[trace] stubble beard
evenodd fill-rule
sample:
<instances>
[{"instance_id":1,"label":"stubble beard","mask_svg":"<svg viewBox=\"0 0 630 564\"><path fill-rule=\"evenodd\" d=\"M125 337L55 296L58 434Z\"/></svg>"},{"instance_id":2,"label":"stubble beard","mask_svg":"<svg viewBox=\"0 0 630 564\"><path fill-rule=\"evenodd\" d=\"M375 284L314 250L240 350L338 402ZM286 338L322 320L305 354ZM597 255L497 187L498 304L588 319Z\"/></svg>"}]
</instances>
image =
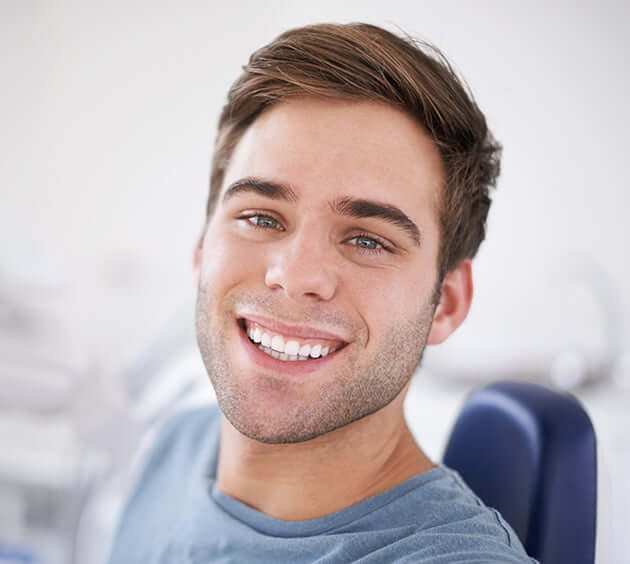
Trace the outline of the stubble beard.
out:
<instances>
[{"instance_id":1,"label":"stubble beard","mask_svg":"<svg viewBox=\"0 0 630 564\"><path fill-rule=\"evenodd\" d=\"M232 426L245 436L264 443L287 444L308 441L359 420L385 407L397 397L413 375L421 360L431 326L435 305L435 300L428 300L416 315L402 321L392 323L386 337L368 362L360 358L364 344L352 343L341 352L346 357L335 375L334 381L323 383L314 399L286 402L273 411L268 409L256 398L271 391L281 393L283 387L290 385L283 378L263 377L253 385L244 386L235 373L227 353L228 335L228 323L232 320L230 307L235 300L222 304L220 315L213 316L208 313L212 310L206 291L200 286L197 300L196 315L197 340L206 369L215 391L220 409ZM256 304L251 298L244 298L251 304ZM270 309L258 309L272 315Z\"/></svg>"}]
</instances>

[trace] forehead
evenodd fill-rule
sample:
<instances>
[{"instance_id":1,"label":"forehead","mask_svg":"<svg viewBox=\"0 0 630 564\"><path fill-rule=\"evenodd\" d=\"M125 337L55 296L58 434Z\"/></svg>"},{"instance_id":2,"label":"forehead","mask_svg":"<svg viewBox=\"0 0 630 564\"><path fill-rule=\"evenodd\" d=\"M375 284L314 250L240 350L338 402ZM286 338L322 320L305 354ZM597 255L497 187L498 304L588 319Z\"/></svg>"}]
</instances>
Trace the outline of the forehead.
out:
<instances>
[{"instance_id":1,"label":"forehead","mask_svg":"<svg viewBox=\"0 0 630 564\"><path fill-rule=\"evenodd\" d=\"M240 178L250 176L286 183L295 188L301 201L317 206L343 195L369 199L401 207L411 218L423 223L437 221L437 212L444 176L440 155L435 145L418 123L404 113L386 105L377 103L300 98L277 104L262 114L247 130L235 148L223 182L223 189Z\"/></svg>"}]
</instances>

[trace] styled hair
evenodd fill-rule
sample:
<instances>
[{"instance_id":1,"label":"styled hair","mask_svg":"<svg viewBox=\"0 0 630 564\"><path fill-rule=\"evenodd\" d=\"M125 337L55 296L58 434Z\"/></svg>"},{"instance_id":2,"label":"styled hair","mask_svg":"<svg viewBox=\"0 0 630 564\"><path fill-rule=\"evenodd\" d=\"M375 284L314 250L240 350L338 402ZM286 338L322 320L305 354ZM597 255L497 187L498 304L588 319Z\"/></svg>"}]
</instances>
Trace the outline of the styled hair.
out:
<instances>
[{"instance_id":1,"label":"styled hair","mask_svg":"<svg viewBox=\"0 0 630 564\"><path fill-rule=\"evenodd\" d=\"M461 82L448 61L436 47L407 37L399 37L386 30L369 24L319 24L289 30L252 54L242 73L232 86L219 119L211 171L207 215L213 213L228 164L236 145L246 130L264 110L289 98L309 96L323 98L383 102L408 114L420 124L438 148L444 167L446 179L439 201L440 248L438 257L439 281L464 258L473 258L485 236L486 220L491 202L489 191L496 183L500 168L501 147L494 139L468 88Z\"/></svg>"}]
</instances>

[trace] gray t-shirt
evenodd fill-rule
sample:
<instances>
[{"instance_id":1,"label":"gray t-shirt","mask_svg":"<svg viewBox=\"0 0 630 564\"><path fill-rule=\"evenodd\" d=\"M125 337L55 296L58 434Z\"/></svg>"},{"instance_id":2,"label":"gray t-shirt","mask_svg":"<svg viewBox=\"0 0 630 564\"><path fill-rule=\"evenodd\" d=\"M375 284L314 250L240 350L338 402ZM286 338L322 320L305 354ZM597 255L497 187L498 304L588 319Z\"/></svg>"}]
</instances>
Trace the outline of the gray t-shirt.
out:
<instances>
[{"instance_id":1,"label":"gray t-shirt","mask_svg":"<svg viewBox=\"0 0 630 564\"><path fill-rule=\"evenodd\" d=\"M245 505L219 491L215 481L220 417L218 408L197 408L178 415L160 433L123 514L110 556L110 564L159 564L246 563L390 563L394 562L423 563L531 563L516 535L495 509L487 508L464 483L457 473L441 465L414 477L387 491L338 512L312 520L287 522L272 518Z\"/></svg>"}]
</instances>

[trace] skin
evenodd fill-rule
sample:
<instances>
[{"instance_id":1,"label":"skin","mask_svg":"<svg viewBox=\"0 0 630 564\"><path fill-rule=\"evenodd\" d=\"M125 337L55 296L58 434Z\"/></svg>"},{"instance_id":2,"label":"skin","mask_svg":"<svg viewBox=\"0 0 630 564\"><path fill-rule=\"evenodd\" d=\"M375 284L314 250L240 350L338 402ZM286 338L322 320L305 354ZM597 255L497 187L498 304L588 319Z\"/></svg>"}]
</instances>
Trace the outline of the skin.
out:
<instances>
[{"instance_id":1,"label":"skin","mask_svg":"<svg viewBox=\"0 0 630 564\"><path fill-rule=\"evenodd\" d=\"M411 435L403 415L403 401L425 345L441 343L463 322L472 298L471 262L465 259L439 283L437 273L439 235L437 210L445 175L437 148L419 125L403 112L382 104L302 98L280 103L261 115L239 141L226 172L217 207L209 219L194 258L198 281L197 332L200 349L224 415L217 473L218 487L225 493L270 516L289 521L321 517L367 499L433 467ZM307 377L296 377L256 366L247 355L235 319L244 311L306 327L314 327L340 335L348 344L327 363ZM419 245L404 230L379 218L353 218L334 214L329 203L342 196L361 198L399 207L421 231ZM223 201L224 193L233 183L251 177L292 187L294 199L274 199L247 189ZM374 253L384 244L393 251Z\"/></svg>"}]
</instances>

